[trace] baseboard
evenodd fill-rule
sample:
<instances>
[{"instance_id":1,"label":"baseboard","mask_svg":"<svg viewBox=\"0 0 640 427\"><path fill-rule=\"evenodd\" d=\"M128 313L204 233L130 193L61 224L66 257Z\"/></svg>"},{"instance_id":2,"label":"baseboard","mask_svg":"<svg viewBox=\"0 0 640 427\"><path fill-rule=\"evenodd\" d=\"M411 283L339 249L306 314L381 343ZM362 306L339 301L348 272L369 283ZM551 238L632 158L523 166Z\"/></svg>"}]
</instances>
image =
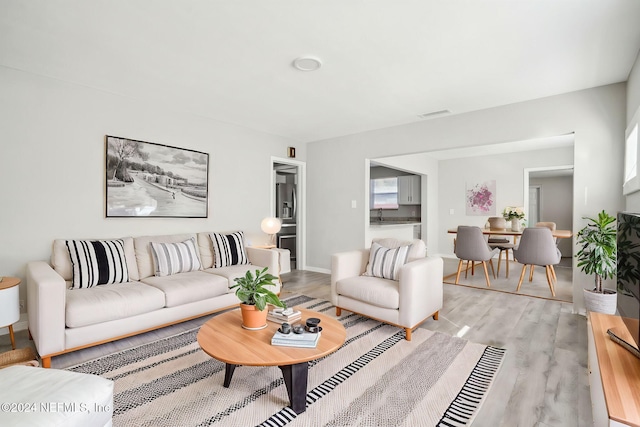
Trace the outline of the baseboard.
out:
<instances>
[{"instance_id":1,"label":"baseboard","mask_svg":"<svg viewBox=\"0 0 640 427\"><path fill-rule=\"evenodd\" d=\"M331 270L323 268L308 266L306 266L305 269L307 271L316 272L320 273L331 274Z\"/></svg>"},{"instance_id":2,"label":"baseboard","mask_svg":"<svg viewBox=\"0 0 640 427\"><path fill-rule=\"evenodd\" d=\"M27 313L21 313L20 318L17 322L13 324L13 328L14 332L15 332L28 329L28 318ZM0 328L0 335L9 335L9 331L8 327L4 327Z\"/></svg>"}]
</instances>

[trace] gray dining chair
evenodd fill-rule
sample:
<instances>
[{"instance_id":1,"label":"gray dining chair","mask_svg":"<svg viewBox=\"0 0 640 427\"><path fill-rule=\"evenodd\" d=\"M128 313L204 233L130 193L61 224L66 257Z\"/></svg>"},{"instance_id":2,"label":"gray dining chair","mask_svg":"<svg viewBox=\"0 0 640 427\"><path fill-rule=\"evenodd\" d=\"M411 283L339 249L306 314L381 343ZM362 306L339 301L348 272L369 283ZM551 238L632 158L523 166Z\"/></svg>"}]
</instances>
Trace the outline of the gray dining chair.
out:
<instances>
[{"instance_id":1,"label":"gray dining chair","mask_svg":"<svg viewBox=\"0 0 640 427\"><path fill-rule=\"evenodd\" d=\"M487 287L491 285L487 267L487 260L491 267L494 279L496 277L492 261L493 256L499 253L498 249L491 249L485 239L481 229L475 226L458 226L456 240L455 253L459 260L455 283L458 284L460 275L464 261L470 261L474 264L477 262L481 262L483 266Z\"/></svg>"},{"instance_id":2,"label":"gray dining chair","mask_svg":"<svg viewBox=\"0 0 640 427\"><path fill-rule=\"evenodd\" d=\"M514 256L517 261L523 265L516 292L519 292L521 286L526 272L527 265L532 266L545 266L547 280L552 296L555 296L554 284L557 280L554 265L560 264L561 254L557 247L550 229L545 227L524 228L518 247L513 250ZM532 281L533 270L531 270L529 281Z\"/></svg>"}]
</instances>

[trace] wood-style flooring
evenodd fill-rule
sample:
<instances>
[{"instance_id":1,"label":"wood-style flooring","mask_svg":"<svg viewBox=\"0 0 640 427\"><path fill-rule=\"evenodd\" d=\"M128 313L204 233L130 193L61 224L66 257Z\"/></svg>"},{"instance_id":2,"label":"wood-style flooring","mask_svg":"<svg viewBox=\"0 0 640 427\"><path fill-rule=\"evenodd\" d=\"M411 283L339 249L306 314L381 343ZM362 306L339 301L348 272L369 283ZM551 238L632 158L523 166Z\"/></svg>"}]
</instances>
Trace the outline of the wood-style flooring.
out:
<instances>
[{"instance_id":1,"label":"wood-style flooring","mask_svg":"<svg viewBox=\"0 0 640 427\"><path fill-rule=\"evenodd\" d=\"M577 427L593 425L587 367L587 325L585 317L571 313L571 305L566 303L446 284L444 284L444 307L437 322L430 318L420 327L453 335L464 329L469 329L463 337L469 341L507 348L507 356L490 393L473 424L474 427L558 426ZM209 317L205 317L144 334L53 358L52 367L63 368L190 329L204 323ZM282 295L301 294L329 300L330 292L330 275L304 271L294 271L283 276L284 284ZM18 331L16 335L18 347L32 346L25 331ZM11 349L8 334L0 337L0 352Z\"/></svg>"}]
</instances>

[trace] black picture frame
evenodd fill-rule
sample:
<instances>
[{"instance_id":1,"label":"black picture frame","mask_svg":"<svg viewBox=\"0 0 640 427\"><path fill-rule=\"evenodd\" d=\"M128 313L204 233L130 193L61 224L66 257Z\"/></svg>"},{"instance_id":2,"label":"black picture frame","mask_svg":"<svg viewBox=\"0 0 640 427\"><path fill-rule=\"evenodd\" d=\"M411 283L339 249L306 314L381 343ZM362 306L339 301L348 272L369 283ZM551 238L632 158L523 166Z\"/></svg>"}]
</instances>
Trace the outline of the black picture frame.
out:
<instances>
[{"instance_id":1,"label":"black picture frame","mask_svg":"<svg viewBox=\"0 0 640 427\"><path fill-rule=\"evenodd\" d=\"M121 217L208 218L208 199L209 153L121 137L105 135L105 214L106 218Z\"/></svg>"}]
</instances>

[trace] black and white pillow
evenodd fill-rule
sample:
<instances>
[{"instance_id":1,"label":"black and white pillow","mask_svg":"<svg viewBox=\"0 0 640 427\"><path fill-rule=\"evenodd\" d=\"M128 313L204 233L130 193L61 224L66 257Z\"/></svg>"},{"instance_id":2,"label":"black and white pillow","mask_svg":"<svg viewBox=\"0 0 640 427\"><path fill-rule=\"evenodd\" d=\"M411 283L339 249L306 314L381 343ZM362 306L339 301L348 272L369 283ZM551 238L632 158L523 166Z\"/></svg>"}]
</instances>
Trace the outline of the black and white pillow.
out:
<instances>
[{"instance_id":1,"label":"black and white pillow","mask_svg":"<svg viewBox=\"0 0 640 427\"><path fill-rule=\"evenodd\" d=\"M67 240L66 245L68 249L73 267L73 273L71 289L88 288L99 285L128 282L129 278L123 240L110 240L98 241L76 240Z\"/></svg>"},{"instance_id":2,"label":"black and white pillow","mask_svg":"<svg viewBox=\"0 0 640 427\"><path fill-rule=\"evenodd\" d=\"M201 270L202 266L198 255L194 237L181 242L175 243L170 243L150 242L154 263L154 276L166 276L186 272Z\"/></svg>"},{"instance_id":3,"label":"black and white pillow","mask_svg":"<svg viewBox=\"0 0 640 427\"><path fill-rule=\"evenodd\" d=\"M214 267L217 268L235 265L239 265L250 264L250 263L245 250L244 237L244 233L241 231L226 235L217 233L210 233L210 237L212 241L214 253L215 253Z\"/></svg>"},{"instance_id":4,"label":"black and white pillow","mask_svg":"<svg viewBox=\"0 0 640 427\"><path fill-rule=\"evenodd\" d=\"M369 261L365 275L393 280L399 280L399 270L403 265L407 263L409 253L411 245L394 248L386 248L375 242L371 245Z\"/></svg>"}]
</instances>

